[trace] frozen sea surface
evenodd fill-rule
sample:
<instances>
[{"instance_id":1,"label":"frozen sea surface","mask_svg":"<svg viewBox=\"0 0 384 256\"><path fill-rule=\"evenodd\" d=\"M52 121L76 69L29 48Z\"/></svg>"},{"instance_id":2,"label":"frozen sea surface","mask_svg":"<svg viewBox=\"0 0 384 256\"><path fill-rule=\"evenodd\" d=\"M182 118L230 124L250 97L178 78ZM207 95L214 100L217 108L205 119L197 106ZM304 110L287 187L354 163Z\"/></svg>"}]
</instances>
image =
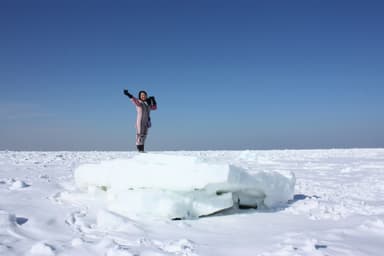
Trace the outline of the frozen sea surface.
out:
<instances>
[{"instance_id":1,"label":"frozen sea surface","mask_svg":"<svg viewBox=\"0 0 384 256\"><path fill-rule=\"evenodd\" d=\"M117 159L129 159L136 156L137 152L20 152L0 151L0 255L101 255L105 256L136 255L144 256L149 255L297 255L381 255L384 248L384 149L335 149L331 150L230 151L197 151L160 152L169 155L193 156L219 164L232 164L253 172L268 170L289 171L295 173L296 181L293 199L272 209L233 209L213 216L191 220L174 221L154 218L129 218L107 210L102 202L79 192L74 179L74 170L84 164L97 164L103 161Z\"/></svg>"}]
</instances>

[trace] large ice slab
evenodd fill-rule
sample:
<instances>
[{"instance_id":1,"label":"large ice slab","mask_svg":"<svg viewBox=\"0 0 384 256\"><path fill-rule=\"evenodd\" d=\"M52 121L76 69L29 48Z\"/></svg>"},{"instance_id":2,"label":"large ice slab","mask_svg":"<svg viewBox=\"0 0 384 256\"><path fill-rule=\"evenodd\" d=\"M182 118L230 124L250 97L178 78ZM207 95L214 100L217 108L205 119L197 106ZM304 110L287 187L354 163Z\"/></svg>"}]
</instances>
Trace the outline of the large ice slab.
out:
<instances>
[{"instance_id":1,"label":"large ice slab","mask_svg":"<svg viewBox=\"0 0 384 256\"><path fill-rule=\"evenodd\" d=\"M231 193L226 193L219 195L206 193L205 191L191 191L187 192L153 189L137 189L133 190L127 190L114 194L114 199L108 205L108 209L125 216L134 217L139 215L144 216L153 216L169 218L193 218L211 214L233 206L233 199Z\"/></svg>"},{"instance_id":2,"label":"large ice slab","mask_svg":"<svg viewBox=\"0 0 384 256\"><path fill-rule=\"evenodd\" d=\"M79 188L95 192L104 191L107 195L107 206L108 210L130 217L141 215L150 215L169 218L188 218L211 214L231 207L236 204L245 205L253 207L273 207L292 198L295 184L295 175L291 172L265 171L253 172L240 167L222 163L211 162L190 156L186 156L148 153L137 155L130 159L119 159L102 162L98 164L88 164L79 166L74 173L76 183Z\"/></svg>"},{"instance_id":3,"label":"large ice slab","mask_svg":"<svg viewBox=\"0 0 384 256\"><path fill-rule=\"evenodd\" d=\"M101 185L118 190L130 188L141 188L139 187L179 190L189 190L197 188L202 188L211 183L226 182L230 169L227 164L209 163L205 162L195 157L189 156L182 156L162 154L152 154L148 153L138 155L131 159L118 159L102 162L98 164L87 164L79 166L75 172L75 180L77 185L84 188L92 185L101 186Z\"/></svg>"}]
</instances>

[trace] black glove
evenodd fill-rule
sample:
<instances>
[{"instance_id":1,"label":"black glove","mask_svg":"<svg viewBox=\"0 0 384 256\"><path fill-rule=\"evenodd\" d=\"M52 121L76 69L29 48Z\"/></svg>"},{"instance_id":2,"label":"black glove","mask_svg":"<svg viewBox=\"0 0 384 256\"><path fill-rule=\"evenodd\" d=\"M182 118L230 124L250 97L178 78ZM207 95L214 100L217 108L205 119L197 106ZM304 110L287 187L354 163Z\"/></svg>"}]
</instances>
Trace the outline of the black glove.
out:
<instances>
[{"instance_id":1,"label":"black glove","mask_svg":"<svg viewBox=\"0 0 384 256\"><path fill-rule=\"evenodd\" d=\"M157 104L154 96L152 96L148 98L147 101L148 105L151 106L156 106Z\"/></svg>"},{"instance_id":2,"label":"black glove","mask_svg":"<svg viewBox=\"0 0 384 256\"><path fill-rule=\"evenodd\" d=\"M127 89L125 89L124 92L124 94L130 98L134 97L133 96L133 95L129 93Z\"/></svg>"},{"instance_id":3,"label":"black glove","mask_svg":"<svg viewBox=\"0 0 384 256\"><path fill-rule=\"evenodd\" d=\"M154 106L157 106L157 103L154 96L152 96L152 101Z\"/></svg>"}]
</instances>

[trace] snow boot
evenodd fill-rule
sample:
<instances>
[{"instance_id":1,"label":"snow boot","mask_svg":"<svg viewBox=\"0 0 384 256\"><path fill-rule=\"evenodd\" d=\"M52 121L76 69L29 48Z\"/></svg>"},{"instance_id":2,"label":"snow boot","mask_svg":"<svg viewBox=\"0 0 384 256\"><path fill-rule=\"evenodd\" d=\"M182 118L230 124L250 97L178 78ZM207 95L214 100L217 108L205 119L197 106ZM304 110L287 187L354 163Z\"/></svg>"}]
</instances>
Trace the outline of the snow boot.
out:
<instances>
[{"instance_id":1,"label":"snow boot","mask_svg":"<svg viewBox=\"0 0 384 256\"><path fill-rule=\"evenodd\" d=\"M139 152L144 152L144 145L137 145L137 148Z\"/></svg>"}]
</instances>

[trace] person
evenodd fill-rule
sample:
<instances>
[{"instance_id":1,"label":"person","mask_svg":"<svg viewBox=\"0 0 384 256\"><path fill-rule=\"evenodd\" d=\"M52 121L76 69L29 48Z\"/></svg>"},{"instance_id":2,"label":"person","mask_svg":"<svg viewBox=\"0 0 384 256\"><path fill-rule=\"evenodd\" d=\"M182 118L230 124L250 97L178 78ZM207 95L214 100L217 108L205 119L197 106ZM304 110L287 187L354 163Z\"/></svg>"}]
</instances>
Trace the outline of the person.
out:
<instances>
[{"instance_id":1,"label":"person","mask_svg":"<svg viewBox=\"0 0 384 256\"><path fill-rule=\"evenodd\" d=\"M144 152L144 147L145 141L148 133L148 129L151 127L150 110L157 110L157 104L154 96L148 97L147 92L142 90L138 94L138 98L134 97L126 88L123 93L129 97L131 101L136 107L137 112L136 127L136 147L139 152Z\"/></svg>"}]
</instances>

